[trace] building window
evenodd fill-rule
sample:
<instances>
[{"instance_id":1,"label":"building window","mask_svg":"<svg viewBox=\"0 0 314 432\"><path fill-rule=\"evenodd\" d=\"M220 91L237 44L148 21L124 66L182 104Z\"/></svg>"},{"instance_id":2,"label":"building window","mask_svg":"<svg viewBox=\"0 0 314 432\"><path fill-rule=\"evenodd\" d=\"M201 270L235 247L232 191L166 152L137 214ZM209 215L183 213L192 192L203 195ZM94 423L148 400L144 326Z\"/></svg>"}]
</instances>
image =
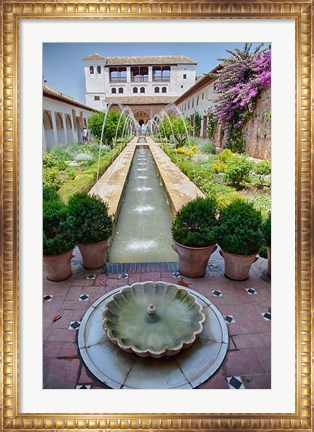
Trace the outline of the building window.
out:
<instances>
[{"instance_id":1,"label":"building window","mask_svg":"<svg viewBox=\"0 0 314 432\"><path fill-rule=\"evenodd\" d=\"M145 88L144 87L140 87L140 93L145 93Z\"/></svg>"},{"instance_id":2,"label":"building window","mask_svg":"<svg viewBox=\"0 0 314 432\"><path fill-rule=\"evenodd\" d=\"M167 93L167 87L162 87L162 93Z\"/></svg>"},{"instance_id":3,"label":"building window","mask_svg":"<svg viewBox=\"0 0 314 432\"><path fill-rule=\"evenodd\" d=\"M101 74L101 66L98 65L97 68L97 73L100 74Z\"/></svg>"},{"instance_id":4,"label":"building window","mask_svg":"<svg viewBox=\"0 0 314 432\"><path fill-rule=\"evenodd\" d=\"M89 70L90 68L90 74L94 74L94 67L92 66L90 66Z\"/></svg>"},{"instance_id":5,"label":"building window","mask_svg":"<svg viewBox=\"0 0 314 432\"><path fill-rule=\"evenodd\" d=\"M183 85L181 85L181 88L183 88Z\"/></svg>"},{"instance_id":6,"label":"building window","mask_svg":"<svg viewBox=\"0 0 314 432\"><path fill-rule=\"evenodd\" d=\"M131 81L134 82L148 82L148 67L131 67Z\"/></svg>"},{"instance_id":7,"label":"building window","mask_svg":"<svg viewBox=\"0 0 314 432\"><path fill-rule=\"evenodd\" d=\"M137 87L133 87L133 93L138 93L138 88Z\"/></svg>"},{"instance_id":8,"label":"building window","mask_svg":"<svg viewBox=\"0 0 314 432\"><path fill-rule=\"evenodd\" d=\"M192 100L192 108L194 108L194 97Z\"/></svg>"},{"instance_id":9,"label":"building window","mask_svg":"<svg viewBox=\"0 0 314 432\"><path fill-rule=\"evenodd\" d=\"M187 74L183 74L183 79L187 79Z\"/></svg>"},{"instance_id":10,"label":"building window","mask_svg":"<svg viewBox=\"0 0 314 432\"><path fill-rule=\"evenodd\" d=\"M127 80L127 72L125 67L118 67L114 68L109 68L109 81L112 82L126 82Z\"/></svg>"},{"instance_id":11,"label":"building window","mask_svg":"<svg viewBox=\"0 0 314 432\"><path fill-rule=\"evenodd\" d=\"M153 66L152 70L153 72L153 81L158 81L169 82L170 80L170 66Z\"/></svg>"},{"instance_id":12,"label":"building window","mask_svg":"<svg viewBox=\"0 0 314 432\"><path fill-rule=\"evenodd\" d=\"M121 86L118 90L118 93L122 94L123 93L123 89Z\"/></svg>"},{"instance_id":13,"label":"building window","mask_svg":"<svg viewBox=\"0 0 314 432\"><path fill-rule=\"evenodd\" d=\"M199 103L199 95L197 95L196 104L198 107Z\"/></svg>"},{"instance_id":14,"label":"building window","mask_svg":"<svg viewBox=\"0 0 314 432\"><path fill-rule=\"evenodd\" d=\"M202 94L202 101L204 98L204 91Z\"/></svg>"},{"instance_id":15,"label":"building window","mask_svg":"<svg viewBox=\"0 0 314 432\"><path fill-rule=\"evenodd\" d=\"M190 101L188 101L188 111L190 108Z\"/></svg>"},{"instance_id":16,"label":"building window","mask_svg":"<svg viewBox=\"0 0 314 432\"><path fill-rule=\"evenodd\" d=\"M94 96L94 100L97 101L101 100L100 99L100 96Z\"/></svg>"},{"instance_id":17,"label":"building window","mask_svg":"<svg viewBox=\"0 0 314 432\"><path fill-rule=\"evenodd\" d=\"M117 93L116 88L112 88L111 91L112 94L116 94Z\"/></svg>"},{"instance_id":18,"label":"building window","mask_svg":"<svg viewBox=\"0 0 314 432\"><path fill-rule=\"evenodd\" d=\"M160 88L159 87L155 87L154 90L155 93L159 93L160 92Z\"/></svg>"}]
</instances>

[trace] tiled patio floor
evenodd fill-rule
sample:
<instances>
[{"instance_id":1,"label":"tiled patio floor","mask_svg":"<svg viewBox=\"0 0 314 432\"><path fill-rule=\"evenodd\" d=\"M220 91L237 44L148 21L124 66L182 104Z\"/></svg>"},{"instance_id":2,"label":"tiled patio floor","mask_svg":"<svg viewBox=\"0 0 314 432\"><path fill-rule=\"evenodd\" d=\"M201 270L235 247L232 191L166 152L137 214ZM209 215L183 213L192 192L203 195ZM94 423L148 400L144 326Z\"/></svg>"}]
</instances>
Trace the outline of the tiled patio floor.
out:
<instances>
[{"instance_id":1,"label":"tiled patio floor","mask_svg":"<svg viewBox=\"0 0 314 432\"><path fill-rule=\"evenodd\" d=\"M249 279L243 282L232 281L223 276L223 261L217 252L210 259L206 274L203 278L195 279L180 276L177 263L149 263L107 264L107 268L91 272L82 267L78 251L72 261L73 276L64 282L51 282L44 278L43 283L43 346L44 368L43 372L44 388L70 389L81 388L93 389L108 388L94 377L86 368L79 354L77 343L77 335L80 322L88 308L101 296L115 288L140 281L161 281L177 283L183 280L192 289L207 297L221 312L227 323L229 334L229 345L226 357L218 371L198 388L207 389L266 389L271 387L271 291L270 278L266 275L267 260L260 258L252 267ZM53 320L60 315L59 319Z\"/></svg>"}]
</instances>

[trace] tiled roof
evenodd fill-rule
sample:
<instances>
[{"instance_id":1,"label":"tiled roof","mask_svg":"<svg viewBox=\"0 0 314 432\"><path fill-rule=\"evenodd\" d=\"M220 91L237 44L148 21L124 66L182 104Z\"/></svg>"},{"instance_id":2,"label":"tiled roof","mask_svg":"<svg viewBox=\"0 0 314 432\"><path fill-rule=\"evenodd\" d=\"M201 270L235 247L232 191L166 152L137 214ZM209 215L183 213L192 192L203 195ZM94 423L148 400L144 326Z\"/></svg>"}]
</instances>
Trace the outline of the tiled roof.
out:
<instances>
[{"instance_id":1,"label":"tiled roof","mask_svg":"<svg viewBox=\"0 0 314 432\"><path fill-rule=\"evenodd\" d=\"M87 60L103 60L107 59L103 56L97 53L95 53L83 58L82 60L84 61Z\"/></svg>"},{"instance_id":2,"label":"tiled roof","mask_svg":"<svg viewBox=\"0 0 314 432\"><path fill-rule=\"evenodd\" d=\"M67 95L49 86L44 86L43 89L43 95L49 97L65 102L67 102L73 105L81 107L92 111L94 108L89 107L76 100L70 96Z\"/></svg>"},{"instance_id":3,"label":"tiled roof","mask_svg":"<svg viewBox=\"0 0 314 432\"><path fill-rule=\"evenodd\" d=\"M114 66L125 65L160 65L165 64L169 65L174 64L192 64L196 65L197 63L192 59L182 55L176 55L154 56L121 56L105 57L99 54L95 53L83 58L82 61L95 60L105 60L106 65Z\"/></svg>"},{"instance_id":4,"label":"tiled roof","mask_svg":"<svg viewBox=\"0 0 314 432\"><path fill-rule=\"evenodd\" d=\"M173 56L169 55L167 56L142 56L108 57L107 60L107 65L134 65L141 64L154 64L158 65L163 64L198 64L193 60L183 55L177 56Z\"/></svg>"},{"instance_id":5,"label":"tiled roof","mask_svg":"<svg viewBox=\"0 0 314 432\"><path fill-rule=\"evenodd\" d=\"M105 98L106 103L107 102L111 102L116 101L123 105L127 105L148 104L148 105L155 104L169 104L174 102L177 98L177 96L143 96L139 95L137 96L123 96L119 97L119 96L112 97L110 96Z\"/></svg>"}]
</instances>

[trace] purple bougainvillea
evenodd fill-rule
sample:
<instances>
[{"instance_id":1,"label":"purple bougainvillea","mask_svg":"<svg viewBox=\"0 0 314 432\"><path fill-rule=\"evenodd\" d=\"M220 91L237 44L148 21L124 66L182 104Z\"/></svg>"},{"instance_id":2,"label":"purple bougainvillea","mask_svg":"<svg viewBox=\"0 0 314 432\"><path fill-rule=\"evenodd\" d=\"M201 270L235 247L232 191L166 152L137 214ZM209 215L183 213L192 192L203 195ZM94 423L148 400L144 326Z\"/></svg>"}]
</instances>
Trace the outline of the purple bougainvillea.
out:
<instances>
[{"instance_id":1,"label":"purple bougainvillea","mask_svg":"<svg viewBox=\"0 0 314 432\"><path fill-rule=\"evenodd\" d=\"M215 102L214 114L217 120L224 125L227 138L227 146L235 150L239 150L242 145L241 138L241 132L243 127L254 111L256 106L256 102L261 92L271 85L271 54L270 47L262 50L260 45L251 53L252 44L246 44L242 51L236 48L234 51L228 51L231 57L225 59L221 59L221 68L217 73L217 81L215 86L218 96Z\"/></svg>"}]
</instances>

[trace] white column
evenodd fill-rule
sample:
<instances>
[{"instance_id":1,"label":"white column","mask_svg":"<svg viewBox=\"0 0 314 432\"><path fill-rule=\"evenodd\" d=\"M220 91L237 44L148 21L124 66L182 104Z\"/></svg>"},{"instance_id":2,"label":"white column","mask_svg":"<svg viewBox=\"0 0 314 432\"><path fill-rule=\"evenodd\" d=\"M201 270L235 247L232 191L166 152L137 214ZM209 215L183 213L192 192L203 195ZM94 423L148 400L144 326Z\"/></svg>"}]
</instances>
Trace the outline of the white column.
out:
<instances>
[{"instance_id":1,"label":"white column","mask_svg":"<svg viewBox=\"0 0 314 432\"><path fill-rule=\"evenodd\" d=\"M63 124L64 138L64 145L66 145L68 141L67 140L67 132L66 123L65 114L66 113L62 112L62 120Z\"/></svg>"},{"instance_id":2,"label":"white column","mask_svg":"<svg viewBox=\"0 0 314 432\"><path fill-rule=\"evenodd\" d=\"M46 139L44 125L42 127L42 142L43 144L42 149L43 151L47 151L47 148Z\"/></svg>"},{"instance_id":3,"label":"white column","mask_svg":"<svg viewBox=\"0 0 314 432\"><path fill-rule=\"evenodd\" d=\"M151 83L152 83L153 79L152 66L149 66L148 69L148 82Z\"/></svg>"},{"instance_id":4,"label":"white column","mask_svg":"<svg viewBox=\"0 0 314 432\"><path fill-rule=\"evenodd\" d=\"M127 82L130 83L131 81L131 69L129 65L127 68Z\"/></svg>"},{"instance_id":5,"label":"white column","mask_svg":"<svg viewBox=\"0 0 314 432\"><path fill-rule=\"evenodd\" d=\"M53 130L54 140L54 145L57 146L58 144L58 137L56 123L55 115L55 111L51 111L51 117Z\"/></svg>"}]
</instances>

